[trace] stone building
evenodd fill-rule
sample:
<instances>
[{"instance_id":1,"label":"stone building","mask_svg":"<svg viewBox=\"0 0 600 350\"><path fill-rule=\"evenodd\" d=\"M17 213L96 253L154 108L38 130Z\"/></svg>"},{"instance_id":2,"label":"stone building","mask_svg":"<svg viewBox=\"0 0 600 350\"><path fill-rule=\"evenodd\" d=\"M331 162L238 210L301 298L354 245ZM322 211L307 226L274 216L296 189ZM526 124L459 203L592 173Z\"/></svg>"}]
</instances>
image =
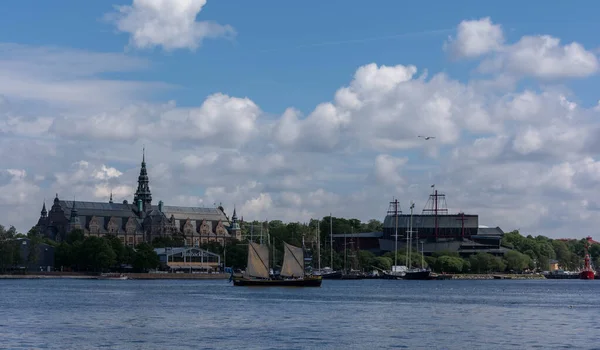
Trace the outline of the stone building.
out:
<instances>
[{"instance_id":1,"label":"stone building","mask_svg":"<svg viewBox=\"0 0 600 350\"><path fill-rule=\"evenodd\" d=\"M241 240L241 229L234 209L231 221L226 215L222 206L214 208L167 206L160 200L157 205L153 205L144 155L143 156L137 189L131 205L126 199L121 203L113 203L111 194L109 202L64 201L60 199L57 193L49 212L44 202L37 226L38 230L46 237L60 242L65 239L67 234L75 229L82 229L86 236L90 235L94 236L115 235L125 244L132 246L144 242L151 242L154 238L177 235L185 239L186 245L195 246L203 243L216 242L223 244L228 240L236 239Z\"/></svg>"}]
</instances>

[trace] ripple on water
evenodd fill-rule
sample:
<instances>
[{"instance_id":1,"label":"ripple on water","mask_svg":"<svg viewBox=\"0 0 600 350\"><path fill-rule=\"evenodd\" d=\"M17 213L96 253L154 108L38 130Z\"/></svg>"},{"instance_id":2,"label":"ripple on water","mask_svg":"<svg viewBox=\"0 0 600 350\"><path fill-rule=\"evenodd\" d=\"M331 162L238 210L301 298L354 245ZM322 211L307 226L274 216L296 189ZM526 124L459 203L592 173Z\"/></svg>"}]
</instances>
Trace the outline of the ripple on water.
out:
<instances>
[{"instance_id":1,"label":"ripple on water","mask_svg":"<svg viewBox=\"0 0 600 350\"><path fill-rule=\"evenodd\" d=\"M20 349L90 349L94 348L195 349L382 349L519 349L528 348L559 349L564 348L591 349L596 347L591 335L599 332L600 324L595 321L600 299L593 297L600 292L600 282L580 281L393 281L375 280L353 281L324 281L322 288L299 289L281 288L238 288L221 281L106 281L41 279L32 281L14 280L0 284L0 338L4 347Z\"/></svg>"}]
</instances>

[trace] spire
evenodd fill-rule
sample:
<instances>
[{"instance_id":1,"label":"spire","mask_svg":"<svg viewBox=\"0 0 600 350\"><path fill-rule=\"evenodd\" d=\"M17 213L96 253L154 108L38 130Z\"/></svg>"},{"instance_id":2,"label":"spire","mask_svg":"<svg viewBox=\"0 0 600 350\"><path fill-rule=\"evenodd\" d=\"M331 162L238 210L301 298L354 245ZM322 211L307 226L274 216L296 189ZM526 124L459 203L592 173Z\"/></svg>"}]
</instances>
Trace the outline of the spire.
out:
<instances>
[{"instance_id":1,"label":"spire","mask_svg":"<svg viewBox=\"0 0 600 350\"><path fill-rule=\"evenodd\" d=\"M75 200L73 200L73 204L71 209L70 218L69 225L70 223L70 229L80 228L80 222L77 209L76 208L76 204Z\"/></svg>"},{"instance_id":2,"label":"spire","mask_svg":"<svg viewBox=\"0 0 600 350\"><path fill-rule=\"evenodd\" d=\"M113 203L113 194L111 190L110 194L109 203Z\"/></svg>"},{"instance_id":3,"label":"spire","mask_svg":"<svg viewBox=\"0 0 600 350\"><path fill-rule=\"evenodd\" d=\"M149 180L146 167L145 156L145 146L143 149L143 156L141 165L140 174L138 177L138 186L134 196L134 203L138 203L137 202L139 198L142 202L143 210L145 211L149 210L151 205L152 199L151 192L149 186Z\"/></svg>"},{"instance_id":4,"label":"spire","mask_svg":"<svg viewBox=\"0 0 600 350\"><path fill-rule=\"evenodd\" d=\"M76 208L75 201L73 201L73 207L72 205L70 216L71 220L72 220L78 216L78 212Z\"/></svg>"},{"instance_id":5,"label":"spire","mask_svg":"<svg viewBox=\"0 0 600 350\"><path fill-rule=\"evenodd\" d=\"M43 206L43 207L41 211L41 217L45 217L47 216L47 212L45 204L45 200L44 199Z\"/></svg>"},{"instance_id":6,"label":"spire","mask_svg":"<svg viewBox=\"0 0 600 350\"><path fill-rule=\"evenodd\" d=\"M234 204L234 208L232 216L232 220L235 221L237 220L236 209L235 205Z\"/></svg>"}]
</instances>

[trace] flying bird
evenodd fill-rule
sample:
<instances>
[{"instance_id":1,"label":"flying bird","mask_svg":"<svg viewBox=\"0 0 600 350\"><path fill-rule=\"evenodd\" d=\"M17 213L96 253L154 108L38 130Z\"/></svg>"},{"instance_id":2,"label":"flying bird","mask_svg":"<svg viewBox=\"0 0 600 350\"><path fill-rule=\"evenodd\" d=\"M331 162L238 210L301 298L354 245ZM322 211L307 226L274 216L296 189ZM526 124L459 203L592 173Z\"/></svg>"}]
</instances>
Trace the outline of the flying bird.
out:
<instances>
[{"instance_id":1,"label":"flying bird","mask_svg":"<svg viewBox=\"0 0 600 350\"><path fill-rule=\"evenodd\" d=\"M417 136L420 138L424 138L426 140L433 139L436 137L432 136Z\"/></svg>"}]
</instances>

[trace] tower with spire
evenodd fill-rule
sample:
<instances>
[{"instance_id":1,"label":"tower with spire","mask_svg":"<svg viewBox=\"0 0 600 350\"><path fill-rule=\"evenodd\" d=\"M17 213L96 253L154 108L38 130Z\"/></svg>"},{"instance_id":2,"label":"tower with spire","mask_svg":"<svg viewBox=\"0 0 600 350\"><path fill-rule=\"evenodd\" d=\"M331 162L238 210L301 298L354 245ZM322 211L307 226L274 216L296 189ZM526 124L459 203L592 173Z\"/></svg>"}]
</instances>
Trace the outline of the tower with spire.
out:
<instances>
[{"instance_id":1,"label":"tower with spire","mask_svg":"<svg viewBox=\"0 0 600 350\"><path fill-rule=\"evenodd\" d=\"M47 212L45 204L45 200L44 199L43 206L41 212L41 218L47 218Z\"/></svg>"},{"instance_id":2,"label":"tower with spire","mask_svg":"<svg viewBox=\"0 0 600 350\"><path fill-rule=\"evenodd\" d=\"M152 197L151 192L149 186L149 180L146 167L145 158L145 147L143 150L143 156L141 165L140 174L138 177L138 186L134 196L134 205L137 205L139 199L140 201L141 199L142 207L143 212L149 211L151 207Z\"/></svg>"},{"instance_id":3,"label":"tower with spire","mask_svg":"<svg viewBox=\"0 0 600 350\"><path fill-rule=\"evenodd\" d=\"M69 228L68 230L69 232L75 229L81 229L81 225L77 209L76 208L75 201L73 201L73 204L71 210L69 224Z\"/></svg>"},{"instance_id":4,"label":"tower with spire","mask_svg":"<svg viewBox=\"0 0 600 350\"><path fill-rule=\"evenodd\" d=\"M231 220L230 234L238 240L242 240L241 233L241 228L237 218L236 209L234 205L234 209L233 214Z\"/></svg>"}]
</instances>

